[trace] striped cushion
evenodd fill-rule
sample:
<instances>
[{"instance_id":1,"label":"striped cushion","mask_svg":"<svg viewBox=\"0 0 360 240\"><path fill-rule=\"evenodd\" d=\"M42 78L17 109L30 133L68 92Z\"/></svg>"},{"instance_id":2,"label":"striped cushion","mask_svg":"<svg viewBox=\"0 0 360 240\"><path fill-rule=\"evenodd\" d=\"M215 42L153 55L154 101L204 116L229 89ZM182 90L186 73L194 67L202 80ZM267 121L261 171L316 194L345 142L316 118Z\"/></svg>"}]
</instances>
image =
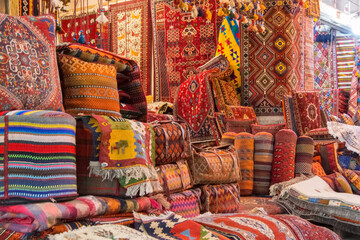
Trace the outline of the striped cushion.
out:
<instances>
[{"instance_id":1,"label":"striped cushion","mask_svg":"<svg viewBox=\"0 0 360 240\"><path fill-rule=\"evenodd\" d=\"M10 112L0 112L0 199L10 200L14 198L19 198L33 200L46 200L53 198L73 197L77 196L76 173L75 148L75 119L69 115L64 113L51 111L12 111Z\"/></svg>"},{"instance_id":2,"label":"striped cushion","mask_svg":"<svg viewBox=\"0 0 360 240\"><path fill-rule=\"evenodd\" d=\"M255 143L254 152L254 186L253 193L257 195L269 195L269 190L271 178L271 167L273 159L273 141L274 139L272 134L264 132L260 132L254 135L254 139Z\"/></svg>"},{"instance_id":3,"label":"striped cushion","mask_svg":"<svg viewBox=\"0 0 360 240\"><path fill-rule=\"evenodd\" d=\"M297 139L296 151L295 164L295 175L297 176L301 174L310 175L312 174L312 166L314 151L314 140L310 137L306 136L302 136Z\"/></svg>"}]
</instances>

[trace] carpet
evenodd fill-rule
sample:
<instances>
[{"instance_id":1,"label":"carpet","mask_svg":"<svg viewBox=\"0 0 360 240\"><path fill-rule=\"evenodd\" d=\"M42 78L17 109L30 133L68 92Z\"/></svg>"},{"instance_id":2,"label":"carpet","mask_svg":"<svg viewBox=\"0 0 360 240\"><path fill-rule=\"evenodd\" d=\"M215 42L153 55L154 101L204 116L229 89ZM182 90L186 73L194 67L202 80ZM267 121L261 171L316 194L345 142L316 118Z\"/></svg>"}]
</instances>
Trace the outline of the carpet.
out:
<instances>
[{"instance_id":1,"label":"carpet","mask_svg":"<svg viewBox=\"0 0 360 240\"><path fill-rule=\"evenodd\" d=\"M325 89L320 91L319 102L320 100L320 110L323 110L326 114L331 115L338 116L339 112L339 90L337 89Z\"/></svg>"},{"instance_id":2,"label":"carpet","mask_svg":"<svg viewBox=\"0 0 360 240\"><path fill-rule=\"evenodd\" d=\"M304 64L304 82L305 84L304 89L307 90L313 90L314 88L314 44L313 23L313 18L311 17L306 16L306 14L303 14L303 19L302 23L303 29L303 33L304 41L303 39L304 57L303 56ZM314 1L310 1L313 2L318 2L318 0Z\"/></svg>"},{"instance_id":3,"label":"carpet","mask_svg":"<svg viewBox=\"0 0 360 240\"><path fill-rule=\"evenodd\" d=\"M349 90L351 87L352 74L353 68L355 64L355 38L352 37L354 36L349 36L343 35L345 36L336 36L336 40L337 64L337 71L338 85L339 89L344 89Z\"/></svg>"},{"instance_id":4,"label":"carpet","mask_svg":"<svg viewBox=\"0 0 360 240\"><path fill-rule=\"evenodd\" d=\"M356 75L356 74L358 70L357 66L354 66L353 70L352 75L351 85L349 102L348 111L347 113L352 117L354 116L357 110L358 106L358 78Z\"/></svg>"},{"instance_id":5,"label":"carpet","mask_svg":"<svg viewBox=\"0 0 360 240\"><path fill-rule=\"evenodd\" d=\"M19 16L38 16L40 12L40 0L20 0L18 1L19 5ZM11 0L10 2L12 2Z\"/></svg>"},{"instance_id":6,"label":"carpet","mask_svg":"<svg viewBox=\"0 0 360 240\"><path fill-rule=\"evenodd\" d=\"M62 42L74 42L73 40L74 38L78 39L79 34L80 30L82 30L84 35L85 35L85 41L86 43L90 42L90 45L94 46L98 37L97 32L97 24L96 20L98 14L94 13L89 15L79 16L73 19L73 16L68 16L61 19L61 26L64 32L65 32L62 36ZM74 35L77 34L77 36Z\"/></svg>"},{"instance_id":7,"label":"carpet","mask_svg":"<svg viewBox=\"0 0 360 240\"><path fill-rule=\"evenodd\" d=\"M281 1L264 1L267 8L264 13L265 23L265 31L261 33L248 32L243 26L241 30L241 44L240 42L242 57L241 63L242 65L241 74L242 84L241 100L243 106L253 106L258 116L279 116L281 119L283 110L281 103L284 95L297 88L304 88L305 86L302 68L302 39L299 35L303 28L300 24L301 20L301 11L292 11L290 6L285 4Z\"/></svg>"},{"instance_id":8,"label":"carpet","mask_svg":"<svg viewBox=\"0 0 360 240\"><path fill-rule=\"evenodd\" d=\"M148 2L143 0L135 0L133 1L127 1L110 6L110 17L112 25L111 37L112 51L120 56L134 60L139 65L141 84L146 95L151 95L151 45L152 41L150 12Z\"/></svg>"},{"instance_id":9,"label":"carpet","mask_svg":"<svg viewBox=\"0 0 360 240\"><path fill-rule=\"evenodd\" d=\"M216 39L217 32L216 25L216 0L207 0L206 4L211 12L213 17L210 21L204 18L200 17L193 19L190 12L183 12L181 9L165 4L165 42L166 64L168 81L169 87L170 101L173 101L176 97L176 91L181 84L190 77L196 75L196 69L204 64L214 56L217 42Z\"/></svg>"}]
</instances>

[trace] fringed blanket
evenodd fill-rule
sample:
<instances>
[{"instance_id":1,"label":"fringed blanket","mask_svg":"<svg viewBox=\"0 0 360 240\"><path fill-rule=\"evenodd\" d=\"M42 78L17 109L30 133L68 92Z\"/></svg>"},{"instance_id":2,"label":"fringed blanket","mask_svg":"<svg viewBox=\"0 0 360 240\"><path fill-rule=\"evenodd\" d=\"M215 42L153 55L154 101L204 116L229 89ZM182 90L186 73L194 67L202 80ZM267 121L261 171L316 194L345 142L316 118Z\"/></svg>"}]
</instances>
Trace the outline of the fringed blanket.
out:
<instances>
[{"instance_id":1,"label":"fringed blanket","mask_svg":"<svg viewBox=\"0 0 360 240\"><path fill-rule=\"evenodd\" d=\"M335 138L336 138L340 140L338 141L345 142L346 146L347 149L351 151L355 152L360 155L360 126L350 125L342 123L331 121L332 122L327 122L328 132Z\"/></svg>"},{"instance_id":2,"label":"fringed blanket","mask_svg":"<svg viewBox=\"0 0 360 240\"><path fill-rule=\"evenodd\" d=\"M126 196L132 196L149 194L153 192L151 181L153 179L157 179L157 175L154 167L155 151L154 132L150 125L143 123L121 118L94 115L83 120L87 121L85 124L93 134L93 143L96 148L93 148L93 156L90 162L90 175L100 176L105 180L111 180L117 178L121 186L126 189Z\"/></svg>"}]
</instances>

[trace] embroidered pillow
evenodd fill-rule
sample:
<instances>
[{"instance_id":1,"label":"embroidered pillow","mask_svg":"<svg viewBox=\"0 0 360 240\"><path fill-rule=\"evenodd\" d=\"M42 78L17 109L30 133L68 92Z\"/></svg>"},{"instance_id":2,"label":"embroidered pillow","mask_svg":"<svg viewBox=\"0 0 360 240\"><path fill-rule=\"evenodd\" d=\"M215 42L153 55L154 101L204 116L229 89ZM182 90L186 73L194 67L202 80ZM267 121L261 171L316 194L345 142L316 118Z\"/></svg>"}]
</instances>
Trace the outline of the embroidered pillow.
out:
<instances>
[{"instance_id":1,"label":"embroidered pillow","mask_svg":"<svg viewBox=\"0 0 360 240\"><path fill-rule=\"evenodd\" d=\"M349 182L350 182L351 186L351 187L354 191L354 193L359 194L360 194L360 178L358 174L354 171L346 169L344 169L344 175Z\"/></svg>"},{"instance_id":2,"label":"embroidered pillow","mask_svg":"<svg viewBox=\"0 0 360 240\"><path fill-rule=\"evenodd\" d=\"M292 100L293 101L294 111L295 120L297 129L300 135L304 135L306 133L310 130L322 127L321 126L320 107L319 99L320 93L318 92L307 92L304 91L300 92L294 92Z\"/></svg>"},{"instance_id":3,"label":"embroidered pillow","mask_svg":"<svg viewBox=\"0 0 360 240\"><path fill-rule=\"evenodd\" d=\"M51 16L46 16L32 17L34 16L14 17L0 13L0 34L1 38L0 45L0 111L17 110L48 110L63 111L62 98L55 49L55 19Z\"/></svg>"},{"instance_id":4,"label":"embroidered pillow","mask_svg":"<svg viewBox=\"0 0 360 240\"><path fill-rule=\"evenodd\" d=\"M276 133L280 131L280 130L285 128L285 124L276 124L266 125L252 124L251 126L252 134L255 134L259 132L267 132L271 134L275 137Z\"/></svg>"},{"instance_id":5,"label":"embroidered pillow","mask_svg":"<svg viewBox=\"0 0 360 240\"><path fill-rule=\"evenodd\" d=\"M114 116L120 116L120 108L119 97L116 78L116 70L115 66L108 64L92 63L83 61L75 57L59 54L59 66L63 88L64 103L65 111L71 115L88 114L92 114Z\"/></svg>"}]
</instances>

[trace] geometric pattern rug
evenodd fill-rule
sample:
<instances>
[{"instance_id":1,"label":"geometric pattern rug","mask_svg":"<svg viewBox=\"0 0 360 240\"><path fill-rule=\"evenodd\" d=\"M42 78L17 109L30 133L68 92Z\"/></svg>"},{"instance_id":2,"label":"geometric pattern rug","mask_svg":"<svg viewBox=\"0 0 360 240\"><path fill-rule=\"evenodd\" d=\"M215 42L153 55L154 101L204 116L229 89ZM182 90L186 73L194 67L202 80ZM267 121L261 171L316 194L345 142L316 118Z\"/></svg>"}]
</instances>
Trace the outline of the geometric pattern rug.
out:
<instances>
[{"instance_id":1,"label":"geometric pattern rug","mask_svg":"<svg viewBox=\"0 0 360 240\"><path fill-rule=\"evenodd\" d=\"M352 75L354 64L355 66L355 51L354 49L356 45L356 38L353 37L355 36L349 35L344 35L342 36L336 36L336 40L337 64L337 68L338 88L341 89L350 90L351 86Z\"/></svg>"}]
</instances>

